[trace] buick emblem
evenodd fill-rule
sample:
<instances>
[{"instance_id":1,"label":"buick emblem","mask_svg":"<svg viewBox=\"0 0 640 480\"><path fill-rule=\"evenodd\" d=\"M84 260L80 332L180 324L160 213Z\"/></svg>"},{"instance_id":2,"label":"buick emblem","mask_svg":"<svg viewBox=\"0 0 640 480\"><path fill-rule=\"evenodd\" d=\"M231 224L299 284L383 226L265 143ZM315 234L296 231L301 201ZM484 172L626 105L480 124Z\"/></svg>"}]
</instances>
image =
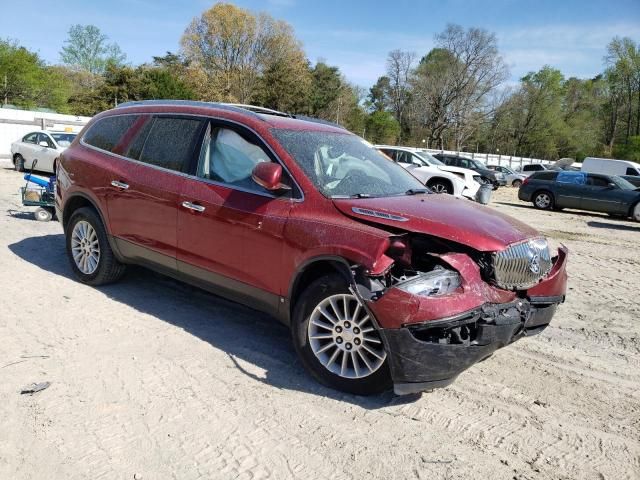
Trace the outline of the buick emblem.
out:
<instances>
[{"instance_id":1,"label":"buick emblem","mask_svg":"<svg viewBox=\"0 0 640 480\"><path fill-rule=\"evenodd\" d=\"M538 254L534 254L529 263L529 268L532 273L536 274L536 275L540 273L540 269L539 256Z\"/></svg>"}]
</instances>

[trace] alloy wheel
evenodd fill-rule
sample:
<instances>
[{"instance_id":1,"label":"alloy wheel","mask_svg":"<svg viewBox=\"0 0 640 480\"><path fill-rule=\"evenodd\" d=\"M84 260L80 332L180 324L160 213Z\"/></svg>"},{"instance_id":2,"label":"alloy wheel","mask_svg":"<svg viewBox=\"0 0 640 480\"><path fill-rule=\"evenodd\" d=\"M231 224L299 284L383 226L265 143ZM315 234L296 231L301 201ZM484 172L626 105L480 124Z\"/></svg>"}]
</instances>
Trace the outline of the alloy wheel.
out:
<instances>
[{"instance_id":1,"label":"alloy wheel","mask_svg":"<svg viewBox=\"0 0 640 480\"><path fill-rule=\"evenodd\" d=\"M315 356L324 367L331 372L343 378L358 379L366 377L377 371L385 363L386 355L381 339L367 312L353 294L336 294L323 299L316 307L311 314L308 326L308 337L311 348Z\"/></svg>"},{"instance_id":2,"label":"alloy wheel","mask_svg":"<svg viewBox=\"0 0 640 480\"><path fill-rule=\"evenodd\" d=\"M71 243L71 248L74 261L78 269L83 273L87 275L93 274L96 270L99 264L100 258L100 248L97 234L95 229L86 220L81 220L75 224L72 232Z\"/></svg>"},{"instance_id":3,"label":"alloy wheel","mask_svg":"<svg viewBox=\"0 0 640 480\"><path fill-rule=\"evenodd\" d=\"M536 206L537 206L542 209L544 209L548 208L551 204L551 199L549 195L545 193L542 193L537 195L535 200Z\"/></svg>"}]
</instances>

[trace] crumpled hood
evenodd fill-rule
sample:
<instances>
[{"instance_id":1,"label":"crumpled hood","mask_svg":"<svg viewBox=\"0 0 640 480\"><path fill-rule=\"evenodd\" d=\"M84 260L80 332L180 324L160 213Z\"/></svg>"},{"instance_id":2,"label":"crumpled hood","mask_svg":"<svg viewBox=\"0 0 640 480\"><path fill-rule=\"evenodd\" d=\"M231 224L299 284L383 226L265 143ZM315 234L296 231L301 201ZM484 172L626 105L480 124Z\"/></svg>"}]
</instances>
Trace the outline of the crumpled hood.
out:
<instances>
[{"instance_id":1,"label":"crumpled hood","mask_svg":"<svg viewBox=\"0 0 640 480\"><path fill-rule=\"evenodd\" d=\"M541 236L539 232L520 221L482 205L466 200L443 194L419 194L419 195L356 199L334 199L332 203L344 214L362 221L384 225L417 233L422 233L460 243L479 251L499 251L514 243Z\"/></svg>"}]
</instances>

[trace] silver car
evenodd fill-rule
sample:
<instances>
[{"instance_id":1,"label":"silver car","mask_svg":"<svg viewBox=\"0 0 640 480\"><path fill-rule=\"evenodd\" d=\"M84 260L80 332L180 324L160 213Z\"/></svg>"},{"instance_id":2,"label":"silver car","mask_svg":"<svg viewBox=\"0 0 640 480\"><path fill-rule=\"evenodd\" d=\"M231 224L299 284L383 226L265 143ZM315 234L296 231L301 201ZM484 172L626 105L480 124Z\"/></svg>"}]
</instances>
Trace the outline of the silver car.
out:
<instances>
[{"instance_id":1,"label":"silver car","mask_svg":"<svg viewBox=\"0 0 640 480\"><path fill-rule=\"evenodd\" d=\"M36 168L39 171L55 173L57 160L62 152L70 145L77 135L71 132L45 131L34 131L23 136L22 138L11 144L11 153L14 166L17 171L22 171L32 168L34 160L38 160Z\"/></svg>"},{"instance_id":2,"label":"silver car","mask_svg":"<svg viewBox=\"0 0 640 480\"><path fill-rule=\"evenodd\" d=\"M503 166L499 165L489 165L488 168L495 171L503 173L506 179L508 185L510 185L516 188L520 187L526 177L526 175L514 171L508 167Z\"/></svg>"}]
</instances>

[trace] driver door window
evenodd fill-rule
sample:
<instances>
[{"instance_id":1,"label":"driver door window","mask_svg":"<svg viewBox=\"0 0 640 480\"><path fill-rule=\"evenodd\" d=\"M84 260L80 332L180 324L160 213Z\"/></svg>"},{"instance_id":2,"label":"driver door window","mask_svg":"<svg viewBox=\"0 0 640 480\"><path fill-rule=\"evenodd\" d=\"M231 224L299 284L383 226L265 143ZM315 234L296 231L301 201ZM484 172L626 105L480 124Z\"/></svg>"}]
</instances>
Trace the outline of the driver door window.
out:
<instances>
[{"instance_id":1,"label":"driver door window","mask_svg":"<svg viewBox=\"0 0 640 480\"><path fill-rule=\"evenodd\" d=\"M262 147L250 141L231 129L209 125L203 142L197 169L197 176L206 179L242 189L271 195L273 194L256 183L252 180L252 171L258 163L272 161Z\"/></svg>"}]
</instances>

